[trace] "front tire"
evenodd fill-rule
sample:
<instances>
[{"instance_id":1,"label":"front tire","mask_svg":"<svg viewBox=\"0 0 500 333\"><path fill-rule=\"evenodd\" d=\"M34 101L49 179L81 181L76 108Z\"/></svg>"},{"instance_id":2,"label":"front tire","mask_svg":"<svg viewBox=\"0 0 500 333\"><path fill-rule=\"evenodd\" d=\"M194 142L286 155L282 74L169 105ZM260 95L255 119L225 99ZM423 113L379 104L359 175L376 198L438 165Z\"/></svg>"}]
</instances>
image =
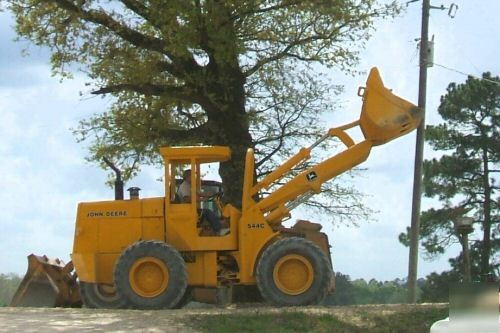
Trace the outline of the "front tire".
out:
<instances>
[{"instance_id":1,"label":"front tire","mask_svg":"<svg viewBox=\"0 0 500 333\"><path fill-rule=\"evenodd\" d=\"M90 308L102 308L113 309L126 308L127 303L125 299L118 294L115 288L111 285L92 283L83 282L79 282L80 288L80 292L83 303L85 307Z\"/></svg>"},{"instance_id":2,"label":"front tire","mask_svg":"<svg viewBox=\"0 0 500 333\"><path fill-rule=\"evenodd\" d=\"M256 271L257 285L261 294L268 302L281 306L297 306L319 304L329 292L333 274L328 259L323 251L311 241L297 237L287 237L274 242L266 248L260 257Z\"/></svg>"},{"instance_id":3,"label":"front tire","mask_svg":"<svg viewBox=\"0 0 500 333\"><path fill-rule=\"evenodd\" d=\"M124 296L133 308L144 309L152 309L173 308L180 304L182 298L185 294L187 286L187 273L184 260L177 250L165 243L157 241L139 241L128 247L121 255L116 263L114 275L115 283L119 294Z\"/></svg>"}]
</instances>

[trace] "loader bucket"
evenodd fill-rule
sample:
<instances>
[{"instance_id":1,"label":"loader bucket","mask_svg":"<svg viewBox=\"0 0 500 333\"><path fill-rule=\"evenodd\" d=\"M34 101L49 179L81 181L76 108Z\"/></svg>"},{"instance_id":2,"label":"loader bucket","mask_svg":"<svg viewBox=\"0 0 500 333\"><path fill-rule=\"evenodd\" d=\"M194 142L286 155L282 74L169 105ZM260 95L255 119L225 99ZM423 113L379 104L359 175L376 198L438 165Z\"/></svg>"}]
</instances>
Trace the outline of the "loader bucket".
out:
<instances>
[{"instance_id":1,"label":"loader bucket","mask_svg":"<svg viewBox=\"0 0 500 333\"><path fill-rule=\"evenodd\" d=\"M76 275L72 273L73 269L73 265L71 261L67 264L58 259L51 260L45 256L37 256L33 254L28 256L28 270L12 299L10 306L17 307L77 307L81 306L81 302L79 288L76 279Z\"/></svg>"},{"instance_id":2,"label":"loader bucket","mask_svg":"<svg viewBox=\"0 0 500 333\"><path fill-rule=\"evenodd\" d=\"M359 94L363 97L363 103L360 121L361 128L366 139L370 141L375 145L383 144L407 133L418 127L421 121L423 113L421 109L404 99L397 96L384 86L384 85L378 70L375 66L371 70L366 83L366 88L360 88Z\"/></svg>"}]
</instances>

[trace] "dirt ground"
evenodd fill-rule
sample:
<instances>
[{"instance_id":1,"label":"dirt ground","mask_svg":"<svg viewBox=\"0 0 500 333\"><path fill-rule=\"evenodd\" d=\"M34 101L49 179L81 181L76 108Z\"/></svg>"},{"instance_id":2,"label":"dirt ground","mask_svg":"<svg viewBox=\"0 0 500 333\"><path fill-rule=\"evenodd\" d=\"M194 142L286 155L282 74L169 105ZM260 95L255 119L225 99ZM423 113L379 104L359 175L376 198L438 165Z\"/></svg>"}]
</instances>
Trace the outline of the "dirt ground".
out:
<instances>
[{"instance_id":1,"label":"dirt ground","mask_svg":"<svg viewBox=\"0 0 500 333\"><path fill-rule=\"evenodd\" d=\"M197 332L181 324L178 318L183 315L187 311L179 310L149 311L123 310L70 309L58 308L0 308L0 332L154 332L177 333L197 333Z\"/></svg>"},{"instance_id":2,"label":"dirt ground","mask_svg":"<svg viewBox=\"0 0 500 333\"><path fill-rule=\"evenodd\" d=\"M380 312L389 314L410 309L411 305L373 305L361 306L327 307L277 308L262 306L242 306L232 305L226 308L192 306L179 310L140 311L136 310L114 310L43 308L0 308L0 332L154 332L177 333L200 333L184 325L182 319L187 316L207 314L211 315L238 313L274 313L286 311L297 311L318 314L334 314L339 317L348 317L354 320L360 308L364 311ZM429 305L419 305L419 307L431 307L442 306L437 304Z\"/></svg>"}]
</instances>

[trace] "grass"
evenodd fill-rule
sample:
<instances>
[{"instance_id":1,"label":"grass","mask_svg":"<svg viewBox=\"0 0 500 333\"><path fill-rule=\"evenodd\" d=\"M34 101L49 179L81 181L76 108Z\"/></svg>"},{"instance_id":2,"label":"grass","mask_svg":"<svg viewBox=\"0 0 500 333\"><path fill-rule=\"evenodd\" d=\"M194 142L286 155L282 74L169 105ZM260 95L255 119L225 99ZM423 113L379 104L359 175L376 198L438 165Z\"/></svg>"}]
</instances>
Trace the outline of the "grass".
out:
<instances>
[{"instance_id":1,"label":"grass","mask_svg":"<svg viewBox=\"0 0 500 333\"><path fill-rule=\"evenodd\" d=\"M204 333L286 333L328 333L337 332L356 333L360 332L387 333L413 333L428 332L431 324L448 316L448 309L444 307L410 308L406 307L400 311L385 311L381 310L375 311L368 307L342 307L325 314L317 314L305 312L298 310L287 310L275 313L235 313L194 316L187 318L185 324Z\"/></svg>"}]
</instances>

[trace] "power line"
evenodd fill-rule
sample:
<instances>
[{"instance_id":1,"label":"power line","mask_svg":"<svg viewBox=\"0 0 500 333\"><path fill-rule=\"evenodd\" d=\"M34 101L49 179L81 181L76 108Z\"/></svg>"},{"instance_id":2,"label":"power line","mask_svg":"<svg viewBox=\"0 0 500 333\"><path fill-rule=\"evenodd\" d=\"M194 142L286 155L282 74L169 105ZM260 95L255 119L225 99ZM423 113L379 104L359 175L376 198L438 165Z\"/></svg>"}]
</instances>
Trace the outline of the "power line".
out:
<instances>
[{"instance_id":1,"label":"power line","mask_svg":"<svg viewBox=\"0 0 500 333\"><path fill-rule=\"evenodd\" d=\"M500 85L500 82L481 77L471 74L466 73L462 71L452 68L433 62L433 65L437 65L435 66L441 67L450 71L452 71L468 77L472 77L476 79L485 81L493 83Z\"/></svg>"}]
</instances>

